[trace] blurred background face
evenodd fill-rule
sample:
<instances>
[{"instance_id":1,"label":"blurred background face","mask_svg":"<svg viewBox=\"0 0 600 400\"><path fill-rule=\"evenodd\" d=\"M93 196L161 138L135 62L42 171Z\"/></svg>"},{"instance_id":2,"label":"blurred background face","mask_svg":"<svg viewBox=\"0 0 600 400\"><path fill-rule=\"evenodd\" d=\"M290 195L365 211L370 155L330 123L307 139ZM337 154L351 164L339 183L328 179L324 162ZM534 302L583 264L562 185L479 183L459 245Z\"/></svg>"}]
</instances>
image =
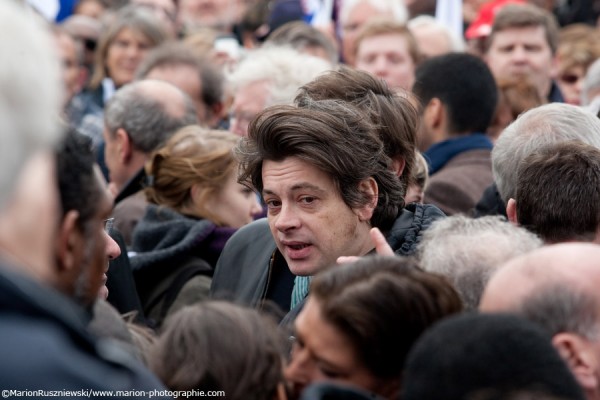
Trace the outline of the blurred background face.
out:
<instances>
[{"instance_id":1,"label":"blurred background face","mask_svg":"<svg viewBox=\"0 0 600 400\"><path fill-rule=\"evenodd\" d=\"M563 96L566 103L580 106L581 102L582 87L585 77L585 72L583 66L573 66L573 67L560 71L559 71L556 82Z\"/></svg>"},{"instance_id":2,"label":"blurred background face","mask_svg":"<svg viewBox=\"0 0 600 400\"><path fill-rule=\"evenodd\" d=\"M179 16L180 22L184 25L192 28L197 27L207 27L223 31L229 31L236 18L239 13L237 9L238 5L236 0L181 0L179 6Z\"/></svg>"},{"instance_id":3,"label":"blurred background face","mask_svg":"<svg viewBox=\"0 0 600 400\"><path fill-rule=\"evenodd\" d=\"M64 96L64 104L68 103L74 95L80 91L82 83L80 72L80 67L76 45L74 40L68 35L64 34L60 34L54 37L58 48L58 52L61 62L62 75L65 89Z\"/></svg>"},{"instance_id":4,"label":"blurred background face","mask_svg":"<svg viewBox=\"0 0 600 400\"><path fill-rule=\"evenodd\" d=\"M496 79L506 79L522 77L530 80L535 84L543 98L547 96L550 88L553 63L552 51L546 39L544 27L540 26L532 26L520 28L510 28L496 33L489 49L485 56L487 63Z\"/></svg>"},{"instance_id":5,"label":"blurred background face","mask_svg":"<svg viewBox=\"0 0 600 400\"><path fill-rule=\"evenodd\" d=\"M212 213L218 217L220 222L225 226L233 228L239 228L251 222L262 212L262 208L258 200L256 193L237 182L236 174L232 172L222 188L208 203L207 207Z\"/></svg>"},{"instance_id":6,"label":"blurred background face","mask_svg":"<svg viewBox=\"0 0 600 400\"><path fill-rule=\"evenodd\" d=\"M386 14L375 8L367 2L364 1L357 4L349 13L346 20L342 22L342 48L343 58L346 63L353 66L355 63L353 52L355 40L360 29L366 22L375 17L385 17Z\"/></svg>"},{"instance_id":7,"label":"blurred background face","mask_svg":"<svg viewBox=\"0 0 600 400\"><path fill-rule=\"evenodd\" d=\"M231 107L230 118L230 131L240 136L247 136L248 130L248 126L252 119L267 106L269 95L269 82L265 81L257 81L241 87L236 90L234 99Z\"/></svg>"},{"instance_id":8,"label":"blurred background face","mask_svg":"<svg viewBox=\"0 0 600 400\"><path fill-rule=\"evenodd\" d=\"M168 65L154 68L147 74L146 79L154 79L166 81L176 86L189 95L194 103L199 121L209 126L209 116L208 107L203 101L201 83L197 72L193 67L186 65Z\"/></svg>"},{"instance_id":9,"label":"blurred background face","mask_svg":"<svg viewBox=\"0 0 600 400\"><path fill-rule=\"evenodd\" d=\"M384 34L365 38L361 41L356 56L356 68L366 71L377 77L384 79L388 85L392 88L410 89L414 81L414 76L415 64L409 52L409 47L406 38L400 34Z\"/></svg>"},{"instance_id":10,"label":"blurred background face","mask_svg":"<svg viewBox=\"0 0 600 400\"><path fill-rule=\"evenodd\" d=\"M134 77L135 71L145 55L152 45L150 40L140 32L130 28L124 28L115 36L108 48L106 59L106 63L107 75L113 80L116 87L119 87L132 81Z\"/></svg>"}]
</instances>

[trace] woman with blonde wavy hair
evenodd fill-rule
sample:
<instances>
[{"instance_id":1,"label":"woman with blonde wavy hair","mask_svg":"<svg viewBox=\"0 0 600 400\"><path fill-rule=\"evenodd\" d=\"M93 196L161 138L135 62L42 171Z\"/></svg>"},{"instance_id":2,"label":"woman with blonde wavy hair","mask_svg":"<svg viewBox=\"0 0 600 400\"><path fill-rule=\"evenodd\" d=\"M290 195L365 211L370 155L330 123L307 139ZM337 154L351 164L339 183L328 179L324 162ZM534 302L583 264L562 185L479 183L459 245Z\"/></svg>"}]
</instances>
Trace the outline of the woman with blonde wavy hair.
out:
<instances>
[{"instance_id":1,"label":"woman with blonde wavy hair","mask_svg":"<svg viewBox=\"0 0 600 400\"><path fill-rule=\"evenodd\" d=\"M149 179L145 193L149 203L145 214L136 227L133 236L131 263L138 291L146 317L154 321L155 326L160 326L165 317L182 307L205 299L208 295L213 269L226 241L237 229L253 220L262 210L255 193L237 182L238 163L231 151L239 138L229 132L207 130L198 126L188 126L180 130L161 148L152 155L145 168Z\"/></svg>"}]
</instances>

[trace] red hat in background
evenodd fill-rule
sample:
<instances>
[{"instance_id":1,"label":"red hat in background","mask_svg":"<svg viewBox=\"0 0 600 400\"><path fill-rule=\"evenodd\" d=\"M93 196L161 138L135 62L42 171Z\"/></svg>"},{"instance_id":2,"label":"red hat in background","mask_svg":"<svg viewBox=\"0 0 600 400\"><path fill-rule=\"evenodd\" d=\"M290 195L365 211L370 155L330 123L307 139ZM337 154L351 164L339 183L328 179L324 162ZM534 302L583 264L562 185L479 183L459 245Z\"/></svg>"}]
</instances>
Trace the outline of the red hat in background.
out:
<instances>
[{"instance_id":1,"label":"red hat in background","mask_svg":"<svg viewBox=\"0 0 600 400\"><path fill-rule=\"evenodd\" d=\"M525 3L525 0L493 0L481 6L476 18L469 26L465 33L466 39L475 39L488 36L491 32L492 27L495 15L505 5L513 3Z\"/></svg>"}]
</instances>

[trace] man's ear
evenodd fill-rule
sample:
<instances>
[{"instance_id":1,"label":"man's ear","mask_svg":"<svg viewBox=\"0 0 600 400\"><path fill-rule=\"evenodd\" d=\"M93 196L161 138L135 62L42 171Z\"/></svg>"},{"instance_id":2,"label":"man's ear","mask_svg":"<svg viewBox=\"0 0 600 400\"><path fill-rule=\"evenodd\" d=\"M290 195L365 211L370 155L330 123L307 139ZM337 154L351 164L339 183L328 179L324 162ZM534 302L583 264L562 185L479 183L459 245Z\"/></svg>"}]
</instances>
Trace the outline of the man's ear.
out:
<instances>
[{"instance_id":1,"label":"man's ear","mask_svg":"<svg viewBox=\"0 0 600 400\"><path fill-rule=\"evenodd\" d=\"M370 178L365 179L360 182L358 187L359 191L368 195L371 199L368 203L363 206L359 208L355 209L355 211L358 216L360 221L369 221L372 217L374 210L377 205L378 199L378 185L373 177L368 177Z\"/></svg>"},{"instance_id":2,"label":"man's ear","mask_svg":"<svg viewBox=\"0 0 600 400\"><path fill-rule=\"evenodd\" d=\"M518 226L519 225L517 212L517 207L516 209L517 204L515 199L511 198L510 198L507 204L506 209L507 217L509 221L513 224Z\"/></svg>"},{"instance_id":3,"label":"man's ear","mask_svg":"<svg viewBox=\"0 0 600 400\"><path fill-rule=\"evenodd\" d=\"M434 96L429 102L425 108L423 120L427 124L428 128L432 129L439 128L442 123L445 112L444 106L440 99Z\"/></svg>"},{"instance_id":4,"label":"man's ear","mask_svg":"<svg viewBox=\"0 0 600 400\"><path fill-rule=\"evenodd\" d=\"M83 234L77 225L79 218L79 212L74 210L70 210L65 215L59 228L56 240L56 286L63 291L70 292L74 286L80 271L79 269L82 261L82 254L84 246L84 241Z\"/></svg>"},{"instance_id":5,"label":"man's ear","mask_svg":"<svg viewBox=\"0 0 600 400\"><path fill-rule=\"evenodd\" d=\"M132 143L130 138L126 131L122 128L118 128L115 133L115 139L117 143L117 149L119 157L119 161L123 164L127 164L132 157L133 149Z\"/></svg>"},{"instance_id":6,"label":"man's ear","mask_svg":"<svg viewBox=\"0 0 600 400\"><path fill-rule=\"evenodd\" d=\"M406 163L405 159L401 157L397 157L392 159L392 169L395 174L399 177L402 176Z\"/></svg>"},{"instance_id":7,"label":"man's ear","mask_svg":"<svg viewBox=\"0 0 600 400\"><path fill-rule=\"evenodd\" d=\"M566 363L580 385L586 392L597 391L599 383L597 376L598 372L598 361L595 354L593 345L586 339L574 333L560 333L555 335L552 339L553 346L557 349L561 357Z\"/></svg>"}]
</instances>

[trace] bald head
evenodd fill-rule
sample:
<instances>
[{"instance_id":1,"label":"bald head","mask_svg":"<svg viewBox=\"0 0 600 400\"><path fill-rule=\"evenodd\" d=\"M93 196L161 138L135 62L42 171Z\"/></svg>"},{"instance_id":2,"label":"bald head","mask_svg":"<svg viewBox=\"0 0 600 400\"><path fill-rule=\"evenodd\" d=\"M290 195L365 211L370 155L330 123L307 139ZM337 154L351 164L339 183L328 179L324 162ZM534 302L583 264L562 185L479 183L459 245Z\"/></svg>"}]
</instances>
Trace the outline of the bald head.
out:
<instances>
[{"instance_id":1,"label":"bald head","mask_svg":"<svg viewBox=\"0 0 600 400\"><path fill-rule=\"evenodd\" d=\"M161 105L167 114L175 118L180 118L184 116L187 108L191 104L191 100L187 94L173 84L163 80L148 79L137 82L133 85L136 95L152 100Z\"/></svg>"},{"instance_id":2,"label":"bald head","mask_svg":"<svg viewBox=\"0 0 600 400\"><path fill-rule=\"evenodd\" d=\"M484 312L509 312L518 314L536 323L552 335L553 344L566 362L584 390L589 400L600 399L600 293L597 289L600 284L600 246L587 243L564 243L545 247L514 259L503 266L490 280L484 292L479 309Z\"/></svg>"},{"instance_id":3,"label":"bald head","mask_svg":"<svg viewBox=\"0 0 600 400\"><path fill-rule=\"evenodd\" d=\"M162 144L177 130L181 127L198 123L194 105L188 95L173 85L164 81L154 80L143 80L126 85L119 89L106 105L105 110L105 124L109 134L114 135L118 129L123 129L129 136L135 149L144 153L148 154L155 150Z\"/></svg>"},{"instance_id":4,"label":"bald head","mask_svg":"<svg viewBox=\"0 0 600 400\"><path fill-rule=\"evenodd\" d=\"M600 298L600 293L597 289L600 284L600 246L586 243L567 243L544 247L512 260L503 266L491 279L485 289L480 305L480 310L484 312L514 312L520 314L541 324L553 335L562 332L572 332L585 336L595 336Z\"/></svg>"}]
</instances>

